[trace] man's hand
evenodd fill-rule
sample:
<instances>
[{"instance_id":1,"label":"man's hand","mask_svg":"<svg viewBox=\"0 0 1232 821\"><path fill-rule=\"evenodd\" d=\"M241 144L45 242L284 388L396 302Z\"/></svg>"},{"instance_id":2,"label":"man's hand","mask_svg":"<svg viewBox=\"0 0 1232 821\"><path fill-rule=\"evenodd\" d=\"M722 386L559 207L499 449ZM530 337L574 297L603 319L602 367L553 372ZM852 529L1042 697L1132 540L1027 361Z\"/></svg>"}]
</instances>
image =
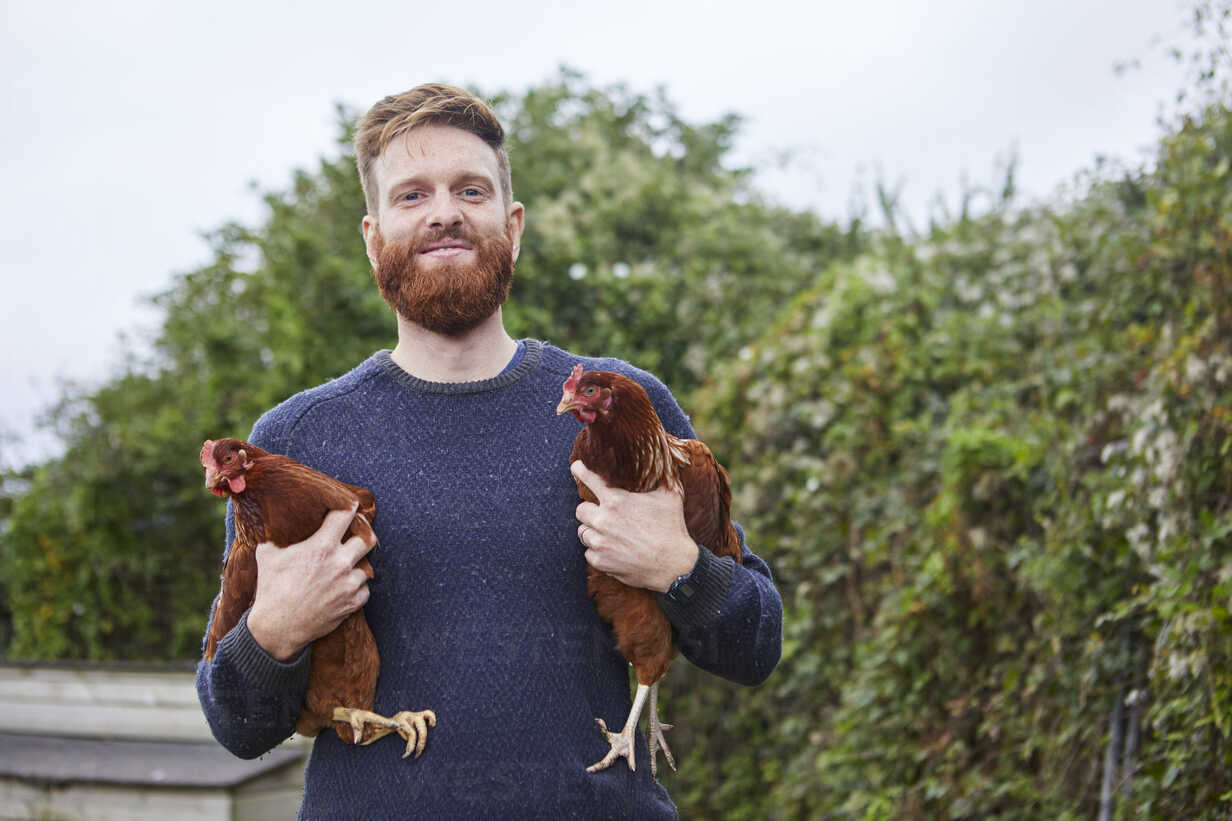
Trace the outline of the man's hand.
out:
<instances>
[{"instance_id":1,"label":"man's hand","mask_svg":"<svg viewBox=\"0 0 1232 821\"><path fill-rule=\"evenodd\" d=\"M579 460L571 464L571 474L595 494L600 503L581 502L577 507L576 517L580 523L579 538L587 549L584 557L592 567L611 575L628 585L665 593L676 578L691 571L697 561L698 547L688 534L683 511L683 498L678 494L662 488L646 493L633 493L611 487Z\"/></svg>"},{"instance_id":2,"label":"man's hand","mask_svg":"<svg viewBox=\"0 0 1232 821\"><path fill-rule=\"evenodd\" d=\"M303 542L282 549L266 541L257 546L255 553L258 575L254 601L247 619L248 628L255 641L274 658L285 661L295 657L312 641L330 632L368 600L368 575L354 565L374 547L357 536L341 541L355 514L357 505L348 510L335 510L328 513L318 531Z\"/></svg>"}]
</instances>

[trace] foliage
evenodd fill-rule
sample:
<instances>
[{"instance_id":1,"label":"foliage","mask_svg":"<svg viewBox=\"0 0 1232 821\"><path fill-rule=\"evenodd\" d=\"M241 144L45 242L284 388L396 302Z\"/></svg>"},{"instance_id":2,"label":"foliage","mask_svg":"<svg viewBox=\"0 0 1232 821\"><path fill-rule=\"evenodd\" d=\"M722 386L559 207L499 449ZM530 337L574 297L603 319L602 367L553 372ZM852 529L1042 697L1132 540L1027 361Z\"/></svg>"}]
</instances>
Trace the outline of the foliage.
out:
<instances>
[{"instance_id":1,"label":"foliage","mask_svg":"<svg viewBox=\"0 0 1232 821\"><path fill-rule=\"evenodd\" d=\"M1232 587L1232 303L1232 186L1232 111L1214 104L1162 141L1156 169L1111 180L1094 176L1083 196L1051 208L995 213L945 226L912 246L887 237L868 255L827 269L765 337L722 368L699 402L701 425L734 472L735 507L776 569L787 612L783 663L766 687L741 696L737 717L722 712L732 690L692 678L674 715L689 732L681 781L689 817L802 818L1087 818L1098 812L1106 776L1123 818L1224 817L1232 791L1232 685L1228 602Z\"/></svg>"},{"instance_id":2,"label":"foliage","mask_svg":"<svg viewBox=\"0 0 1232 821\"><path fill-rule=\"evenodd\" d=\"M379 348L393 347L395 323L373 284L359 229L364 204L348 143L353 114L342 112L342 151L310 172L298 172L288 190L264 195L267 217L255 228L228 223L210 236L214 261L182 275L156 301L164 316L151 356L94 391L71 391L53 414L66 453L32 469L25 481L4 485L3 597L14 613L10 656L24 658L195 658L218 577L222 508L202 488L197 454L204 438L246 434L259 414L291 394L345 372ZM509 133L515 190L527 207L528 226L507 318L511 333L550 339L578 351L622 356L657 372L685 396L713 364L763 332L777 311L828 260L858 250L862 235L759 203L740 172L723 164L739 122L731 116L705 124L687 124L661 94L653 99L618 88L594 89L579 75L564 69L558 78L520 96L497 95Z\"/></svg>"}]
</instances>

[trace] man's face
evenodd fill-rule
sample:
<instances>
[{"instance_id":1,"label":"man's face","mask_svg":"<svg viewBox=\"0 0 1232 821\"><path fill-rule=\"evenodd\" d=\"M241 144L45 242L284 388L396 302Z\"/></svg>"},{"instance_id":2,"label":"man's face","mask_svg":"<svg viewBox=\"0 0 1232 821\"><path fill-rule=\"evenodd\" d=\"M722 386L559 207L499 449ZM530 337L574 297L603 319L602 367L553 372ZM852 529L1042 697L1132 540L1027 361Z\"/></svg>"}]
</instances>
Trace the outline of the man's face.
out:
<instances>
[{"instance_id":1,"label":"man's face","mask_svg":"<svg viewBox=\"0 0 1232 821\"><path fill-rule=\"evenodd\" d=\"M507 295L523 227L523 207L518 203L506 204L501 193L496 153L474 134L449 126L423 125L391 143L374 164L372 181L378 188L378 214L364 216L363 229L368 255L383 297L402 317L437 333L458 335L474 327L497 311Z\"/></svg>"}]
</instances>

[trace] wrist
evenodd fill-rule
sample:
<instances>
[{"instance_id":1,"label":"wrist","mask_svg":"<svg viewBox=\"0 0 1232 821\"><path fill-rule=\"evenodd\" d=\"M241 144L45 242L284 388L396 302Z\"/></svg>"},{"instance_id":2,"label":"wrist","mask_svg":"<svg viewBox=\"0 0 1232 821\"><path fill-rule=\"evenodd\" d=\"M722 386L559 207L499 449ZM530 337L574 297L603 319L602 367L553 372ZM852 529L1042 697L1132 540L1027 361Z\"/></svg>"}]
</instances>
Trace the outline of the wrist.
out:
<instances>
[{"instance_id":1,"label":"wrist","mask_svg":"<svg viewBox=\"0 0 1232 821\"><path fill-rule=\"evenodd\" d=\"M279 626L266 620L264 613L255 602L248 613L247 622L248 630L254 641L271 657L281 662L289 661L301 653L307 642L299 642L293 637L287 636L285 630L279 629Z\"/></svg>"},{"instance_id":2,"label":"wrist","mask_svg":"<svg viewBox=\"0 0 1232 821\"><path fill-rule=\"evenodd\" d=\"M656 588L656 592L666 593L677 580L692 573L698 562L700 551L696 543L690 539L686 542L682 542L679 548L672 551L673 560L665 567L665 574Z\"/></svg>"}]
</instances>

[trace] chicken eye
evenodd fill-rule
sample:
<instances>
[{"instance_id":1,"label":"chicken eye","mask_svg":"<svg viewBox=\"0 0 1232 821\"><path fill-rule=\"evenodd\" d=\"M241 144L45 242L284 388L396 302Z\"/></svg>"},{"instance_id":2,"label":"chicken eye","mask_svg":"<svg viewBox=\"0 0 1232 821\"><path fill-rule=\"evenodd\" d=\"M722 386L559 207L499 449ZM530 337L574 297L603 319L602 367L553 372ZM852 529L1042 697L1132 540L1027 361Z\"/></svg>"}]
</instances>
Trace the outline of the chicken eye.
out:
<instances>
[{"instance_id":1,"label":"chicken eye","mask_svg":"<svg viewBox=\"0 0 1232 821\"><path fill-rule=\"evenodd\" d=\"M229 454L225 456L223 461L226 463L230 463L235 460L234 454Z\"/></svg>"},{"instance_id":2,"label":"chicken eye","mask_svg":"<svg viewBox=\"0 0 1232 821\"><path fill-rule=\"evenodd\" d=\"M593 386L587 386L583 391L583 395L588 396L593 396L596 392L596 388Z\"/></svg>"}]
</instances>

